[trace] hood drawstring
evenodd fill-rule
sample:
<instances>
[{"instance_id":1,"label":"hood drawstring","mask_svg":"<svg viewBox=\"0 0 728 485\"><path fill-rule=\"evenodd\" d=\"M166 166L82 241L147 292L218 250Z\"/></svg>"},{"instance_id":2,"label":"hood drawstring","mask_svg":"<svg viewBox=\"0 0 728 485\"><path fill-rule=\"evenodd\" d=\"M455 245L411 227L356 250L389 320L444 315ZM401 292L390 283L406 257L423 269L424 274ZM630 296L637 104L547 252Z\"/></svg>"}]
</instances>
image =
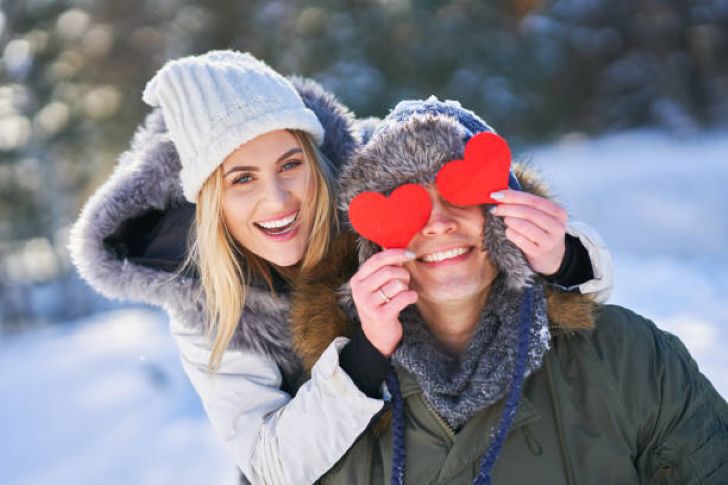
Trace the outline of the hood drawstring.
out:
<instances>
[{"instance_id":1,"label":"hood drawstring","mask_svg":"<svg viewBox=\"0 0 728 485\"><path fill-rule=\"evenodd\" d=\"M473 481L473 485L491 485L491 472L502 449L506 437L511 426L519 405L522 387L525 376L525 370L528 350L529 334L532 319L534 298L532 287L526 287L521 302L519 325L518 356L511 380L511 384L506 403L502 412L497 431L488 449L482 458L479 473ZM403 485L405 472L406 452L404 437L404 402L396 375L392 367L385 380L392 398L392 436L393 442L392 485Z\"/></svg>"},{"instance_id":2,"label":"hood drawstring","mask_svg":"<svg viewBox=\"0 0 728 485\"><path fill-rule=\"evenodd\" d=\"M393 444L392 481L392 485L403 485L406 459L406 453L404 437L404 403L401 391L394 367L391 368L385 379L387 387L391 396L392 404L392 422Z\"/></svg>"},{"instance_id":3,"label":"hood drawstring","mask_svg":"<svg viewBox=\"0 0 728 485\"><path fill-rule=\"evenodd\" d=\"M491 485L491 471L501 450L516 413L520 400L521 390L524 379L526 359L528 348L528 337L533 309L533 292L532 287L527 287L524 292L520 311L520 331L518 349L518 357L512 378L512 385L500 419L499 428L488 450L485 454L481 462L480 472L472 483L481 485Z\"/></svg>"}]
</instances>

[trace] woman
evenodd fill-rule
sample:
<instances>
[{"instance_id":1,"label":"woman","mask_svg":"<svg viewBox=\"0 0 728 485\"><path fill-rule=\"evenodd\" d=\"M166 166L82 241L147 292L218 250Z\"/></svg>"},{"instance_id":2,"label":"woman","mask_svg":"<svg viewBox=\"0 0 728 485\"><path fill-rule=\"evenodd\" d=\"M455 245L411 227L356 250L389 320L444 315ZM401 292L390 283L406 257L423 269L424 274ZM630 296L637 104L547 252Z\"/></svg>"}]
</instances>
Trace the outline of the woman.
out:
<instances>
[{"instance_id":1,"label":"woman","mask_svg":"<svg viewBox=\"0 0 728 485\"><path fill-rule=\"evenodd\" d=\"M312 282L298 287L293 307L295 335L306 335L308 327L321 324L314 315L323 314L329 323L347 312L365 325L373 319L404 337L390 358L396 371L386 379L392 398L392 423L370 428L321 482L348 484L421 483L671 483L728 483L728 406L699 370L679 339L656 328L652 322L617 306L599 306L581 296L548 289L541 278L528 278L528 262L505 236L511 208L501 205L456 202L441 178L450 160L462 158L465 145L491 137L487 125L463 123L463 109L455 103L431 100L399 104L340 173L341 208L351 210L353 200L364 192L389 193L406 184L416 184L431 202L431 210L405 247L415 256L401 265L401 249L382 250L363 236L349 250L363 263L351 279L350 292L340 291L342 308L312 308L310 297L337 289L336 282ZM524 190L545 194L543 184L531 173L518 166L514 171ZM328 340L296 342L307 360L313 360ZM404 215L391 226L403 224Z\"/></svg>"},{"instance_id":2,"label":"woman","mask_svg":"<svg viewBox=\"0 0 728 485\"><path fill-rule=\"evenodd\" d=\"M290 284L295 274L324 258L336 225L331 174L351 155L359 140L351 113L314 82L283 78L249 54L226 51L172 61L146 87L144 100L160 109L152 113L108 182L89 200L73 232L72 255L81 275L106 296L156 304L167 310L186 373L200 395L208 415L246 477L256 483L308 483L319 477L341 457L384 404L376 391L362 392L360 388L378 386L365 370L345 368L361 361L352 355L353 346L340 338L321 352L304 384L301 361L292 348L288 319ZM582 231L571 243L594 256L587 284L597 291L609 288L608 255ZM186 249L187 233L193 222L195 238L191 253ZM570 260L561 251L557 262ZM365 339L357 341L362 347L371 343Z\"/></svg>"}]
</instances>

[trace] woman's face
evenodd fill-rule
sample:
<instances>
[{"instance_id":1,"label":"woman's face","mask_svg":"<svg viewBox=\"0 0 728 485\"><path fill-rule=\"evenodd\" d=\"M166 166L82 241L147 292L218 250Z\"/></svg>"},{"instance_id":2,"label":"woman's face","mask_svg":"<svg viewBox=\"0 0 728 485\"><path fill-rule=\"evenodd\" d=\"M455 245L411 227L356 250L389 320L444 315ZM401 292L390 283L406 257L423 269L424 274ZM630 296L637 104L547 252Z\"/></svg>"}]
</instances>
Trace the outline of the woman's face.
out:
<instances>
[{"instance_id":1,"label":"woman's face","mask_svg":"<svg viewBox=\"0 0 728 485\"><path fill-rule=\"evenodd\" d=\"M276 265L284 267L294 265L302 259L307 246L312 224L312 210L315 193L314 173L305 158L303 150L294 135L284 130L277 130L262 135L242 145L228 156L223 163L223 213L228 230L238 243L254 254Z\"/></svg>"},{"instance_id":2,"label":"woman's face","mask_svg":"<svg viewBox=\"0 0 728 485\"><path fill-rule=\"evenodd\" d=\"M482 246L485 217L480 206L461 207L452 205L442 198L434 186L426 187L432 201L432 210L429 220L422 230L415 235L407 249L415 254L417 258L405 265L411 275L411 288L418 293L420 299L435 303L445 303L465 299L485 291L498 274Z\"/></svg>"}]
</instances>

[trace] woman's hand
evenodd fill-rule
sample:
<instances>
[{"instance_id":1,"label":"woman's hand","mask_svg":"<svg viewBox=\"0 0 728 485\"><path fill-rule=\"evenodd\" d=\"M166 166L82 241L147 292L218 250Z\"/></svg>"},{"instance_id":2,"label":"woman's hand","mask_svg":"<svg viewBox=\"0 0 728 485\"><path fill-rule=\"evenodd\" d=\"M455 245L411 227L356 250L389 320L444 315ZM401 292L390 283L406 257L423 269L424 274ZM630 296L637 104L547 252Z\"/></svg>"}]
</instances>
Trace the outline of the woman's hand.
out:
<instances>
[{"instance_id":1,"label":"woman's hand","mask_svg":"<svg viewBox=\"0 0 728 485\"><path fill-rule=\"evenodd\" d=\"M561 266L565 253L565 236L568 213L561 207L549 200L529 193L513 190L504 190L490 195L501 203L491 210L491 214L503 217L506 225L506 237L522 250L533 270L546 276L556 273Z\"/></svg>"},{"instance_id":2,"label":"woman's hand","mask_svg":"<svg viewBox=\"0 0 728 485\"><path fill-rule=\"evenodd\" d=\"M417 294L409 288L410 274L402 265L414 258L413 254L403 249L388 249L376 254L362 264L350 281L354 301L361 323L363 332L371 343L386 357L391 356L402 338L403 331L398 316L405 307L416 302Z\"/></svg>"}]
</instances>

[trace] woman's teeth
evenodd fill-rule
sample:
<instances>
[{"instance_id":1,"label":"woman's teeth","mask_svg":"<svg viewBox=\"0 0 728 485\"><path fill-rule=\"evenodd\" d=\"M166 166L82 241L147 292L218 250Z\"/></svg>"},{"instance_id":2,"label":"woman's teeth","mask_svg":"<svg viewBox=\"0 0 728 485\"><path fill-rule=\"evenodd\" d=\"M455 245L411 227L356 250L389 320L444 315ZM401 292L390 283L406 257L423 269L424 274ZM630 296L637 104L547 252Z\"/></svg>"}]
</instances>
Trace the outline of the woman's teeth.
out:
<instances>
[{"instance_id":1,"label":"woman's teeth","mask_svg":"<svg viewBox=\"0 0 728 485\"><path fill-rule=\"evenodd\" d=\"M298 213L297 212L291 215L284 218L278 220L262 222L257 223L262 227L267 229L271 229L283 227L289 224L294 221Z\"/></svg>"},{"instance_id":2,"label":"woman's teeth","mask_svg":"<svg viewBox=\"0 0 728 485\"><path fill-rule=\"evenodd\" d=\"M440 262L449 259L451 259L464 254L470 250L467 248L457 248L450 250L439 252L429 254L420 258L425 262Z\"/></svg>"},{"instance_id":3,"label":"woman's teeth","mask_svg":"<svg viewBox=\"0 0 728 485\"><path fill-rule=\"evenodd\" d=\"M260 222L256 223L260 228L267 232L275 234L280 234L285 232L290 229L292 224L297 218L298 212L297 212L287 217L272 221Z\"/></svg>"}]
</instances>

